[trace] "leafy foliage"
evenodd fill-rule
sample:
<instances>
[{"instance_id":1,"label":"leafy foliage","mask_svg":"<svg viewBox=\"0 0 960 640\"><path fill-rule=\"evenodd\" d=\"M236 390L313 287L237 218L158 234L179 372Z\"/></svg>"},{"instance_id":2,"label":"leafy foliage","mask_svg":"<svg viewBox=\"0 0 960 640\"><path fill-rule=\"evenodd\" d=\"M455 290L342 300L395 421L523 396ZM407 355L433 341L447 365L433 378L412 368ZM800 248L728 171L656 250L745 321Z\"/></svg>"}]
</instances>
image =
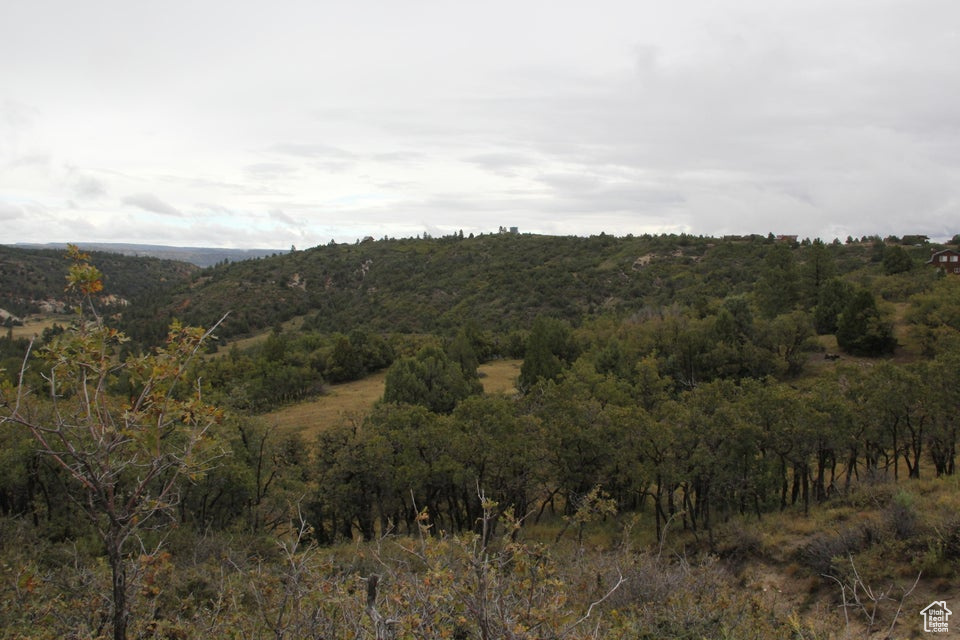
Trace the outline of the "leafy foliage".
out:
<instances>
[{"instance_id":1,"label":"leafy foliage","mask_svg":"<svg viewBox=\"0 0 960 640\"><path fill-rule=\"evenodd\" d=\"M327 382L336 383L359 379L390 365L394 358L394 347L383 337L357 329L346 335L337 333L330 335L308 332L295 333L274 330L259 344L243 349L234 346L224 356L209 359L197 365L191 372L192 378L203 385L205 394L217 403L243 412L262 413L280 406L322 394Z\"/></svg>"},{"instance_id":2,"label":"leafy foliage","mask_svg":"<svg viewBox=\"0 0 960 640\"><path fill-rule=\"evenodd\" d=\"M838 278L833 278L828 280L821 286L817 295L816 306L814 312L814 324L818 334L834 334L837 330L838 318L852 297L854 287L849 283Z\"/></svg>"},{"instance_id":3,"label":"leafy foliage","mask_svg":"<svg viewBox=\"0 0 960 640\"><path fill-rule=\"evenodd\" d=\"M914 337L919 341L924 355L933 356L940 352L950 350L960 328L960 278L945 277L934 285L929 291L914 295L911 299L911 305L908 315Z\"/></svg>"},{"instance_id":4,"label":"leafy foliage","mask_svg":"<svg viewBox=\"0 0 960 640\"><path fill-rule=\"evenodd\" d=\"M190 359L195 356L207 334L202 330L172 326L167 345L148 356L121 358L119 353L126 336L103 323L90 298L102 290L101 272L89 262L89 256L73 247L68 255L73 261L68 274L68 290L81 294L76 323L43 347L39 355L45 366L46 389L30 389L22 377L17 388L5 394L1 424L23 426L32 436L40 452L64 472L71 497L88 519L104 545L112 572L113 633L117 640L125 639L128 616L127 558L133 537L143 528L155 526L155 519L169 513L178 501L178 486L184 477L198 478L218 452L206 436L210 428L219 418L219 411L203 402L201 396L181 397L178 388ZM135 393L129 401L120 400L111 393L112 382L123 375Z\"/></svg>"}]
</instances>

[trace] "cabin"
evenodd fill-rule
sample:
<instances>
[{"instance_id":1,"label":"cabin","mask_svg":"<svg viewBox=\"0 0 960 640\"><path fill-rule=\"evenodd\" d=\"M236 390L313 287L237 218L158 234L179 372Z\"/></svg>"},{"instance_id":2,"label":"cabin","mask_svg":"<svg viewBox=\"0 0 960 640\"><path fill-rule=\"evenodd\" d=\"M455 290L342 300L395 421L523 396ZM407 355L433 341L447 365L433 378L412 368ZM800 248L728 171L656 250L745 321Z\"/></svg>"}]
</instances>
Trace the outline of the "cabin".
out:
<instances>
[{"instance_id":1,"label":"cabin","mask_svg":"<svg viewBox=\"0 0 960 640\"><path fill-rule=\"evenodd\" d=\"M960 252L953 249L945 249L934 252L926 264L932 265L947 273L960 274Z\"/></svg>"}]
</instances>

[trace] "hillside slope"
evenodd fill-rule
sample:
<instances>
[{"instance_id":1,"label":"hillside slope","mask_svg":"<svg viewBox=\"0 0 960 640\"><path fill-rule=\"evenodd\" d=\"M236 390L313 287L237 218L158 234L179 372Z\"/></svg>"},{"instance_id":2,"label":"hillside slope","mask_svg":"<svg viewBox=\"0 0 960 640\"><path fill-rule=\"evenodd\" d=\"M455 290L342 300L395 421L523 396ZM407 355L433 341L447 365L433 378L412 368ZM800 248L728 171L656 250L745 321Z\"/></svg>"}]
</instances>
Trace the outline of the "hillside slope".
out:
<instances>
[{"instance_id":1,"label":"hillside slope","mask_svg":"<svg viewBox=\"0 0 960 640\"><path fill-rule=\"evenodd\" d=\"M65 251L23 248L0 245L0 309L17 318L31 314L61 311L69 304L64 294L68 264ZM135 257L103 252L91 252L92 262L103 272L105 289L114 301L128 301L139 297L156 296L165 288L187 280L198 267L184 262L146 257Z\"/></svg>"},{"instance_id":2,"label":"hillside slope","mask_svg":"<svg viewBox=\"0 0 960 640\"><path fill-rule=\"evenodd\" d=\"M238 249L207 247L189 247L120 243L82 243L82 247L88 251L119 254L134 257L149 257L189 263L199 267L207 267L226 262L232 262L260 258L272 255L285 253L285 250L265 249ZM68 247L66 243L31 244L17 243L16 248L63 251Z\"/></svg>"},{"instance_id":3,"label":"hillside slope","mask_svg":"<svg viewBox=\"0 0 960 640\"><path fill-rule=\"evenodd\" d=\"M495 332L525 327L538 315L546 314L574 322L600 312L635 313L750 292L762 271L766 256L779 245L771 238L716 239L690 236L562 237L510 234L498 234L464 238L386 240L323 246L273 257L220 266L200 272L190 284L127 314L130 334L146 337L156 334L173 318L208 327L229 310L230 317L219 333L223 337L247 334L304 315L306 328L328 331L348 331L355 327L411 333L422 332L449 333L470 321ZM871 265L872 248L870 244L827 245L841 273ZM808 246L793 246L796 263L803 263Z\"/></svg>"}]
</instances>

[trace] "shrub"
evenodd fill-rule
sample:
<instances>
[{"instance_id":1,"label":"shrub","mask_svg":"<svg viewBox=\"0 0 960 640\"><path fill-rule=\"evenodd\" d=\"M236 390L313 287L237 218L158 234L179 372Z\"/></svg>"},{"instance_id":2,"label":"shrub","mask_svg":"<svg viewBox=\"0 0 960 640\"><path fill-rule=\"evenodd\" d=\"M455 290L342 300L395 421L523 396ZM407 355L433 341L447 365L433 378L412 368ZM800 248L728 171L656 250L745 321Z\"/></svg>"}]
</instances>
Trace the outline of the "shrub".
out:
<instances>
[{"instance_id":1,"label":"shrub","mask_svg":"<svg viewBox=\"0 0 960 640\"><path fill-rule=\"evenodd\" d=\"M863 550L879 537L875 527L869 524L864 524L844 528L832 533L819 533L797 551L797 560L820 575L828 574L835 571L841 562L845 562L849 556Z\"/></svg>"}]
</instances>

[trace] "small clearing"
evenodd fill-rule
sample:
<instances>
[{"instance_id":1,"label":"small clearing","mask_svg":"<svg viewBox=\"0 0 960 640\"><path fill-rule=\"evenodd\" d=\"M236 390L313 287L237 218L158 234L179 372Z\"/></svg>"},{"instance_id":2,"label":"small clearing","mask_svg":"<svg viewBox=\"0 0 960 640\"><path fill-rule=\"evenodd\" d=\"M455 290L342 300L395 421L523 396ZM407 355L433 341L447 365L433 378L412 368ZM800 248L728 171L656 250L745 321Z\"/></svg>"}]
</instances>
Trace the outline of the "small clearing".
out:
<instances>
[{"instance_id":1,"label":"small clearing","mask_svg":"<svg viewBox=\"0 0 960 640\"><path fill-rule=\"evenodd\" d=\"M360 380L329 386L326 394L318 398L286 407L262 416L271 426L298 431L308 440L328 426L350 420L361 420L383 395L386 372L382 371ZM522 360L497 360L480 366L479 370L485 394L514 394Z\"/></svg>"},{"instance_id":2,"label":"small clearing","mask_svg":"<svg viewBox=\"0 0 960 640\"><path fill-rule=\"evenodd\" d=\"M43 331L57 324L65 326L69 325L75 318L75 316L65 315L39 315L35 316L27 317L22 325L14 326L12 332L14 338L33 338L41 335Z\"/></svg>"}]
</instances>

